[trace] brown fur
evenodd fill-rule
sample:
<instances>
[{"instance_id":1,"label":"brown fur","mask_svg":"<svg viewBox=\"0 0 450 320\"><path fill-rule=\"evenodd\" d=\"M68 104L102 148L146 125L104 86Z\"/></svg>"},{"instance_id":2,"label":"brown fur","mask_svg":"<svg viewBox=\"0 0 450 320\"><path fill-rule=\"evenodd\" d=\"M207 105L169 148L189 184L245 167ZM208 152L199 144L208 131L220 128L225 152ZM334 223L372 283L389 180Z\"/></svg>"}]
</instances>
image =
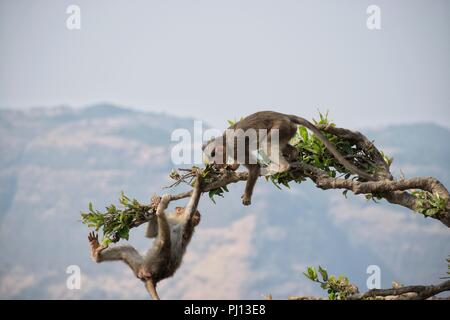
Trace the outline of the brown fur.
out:
<instances>
[{"instance_id":1,"label":"brown fur","mask_svg":"<svg viewBox=\"0 0 450 320\"><path fill-rule=\"evenodd\" d=\"M298 156L298 151L288 143L296 135L297 125L301 125L311 130L325 145L341 164L351 172L366 180L374 180L371 176L365 172L357 168L342 156L336 149L315 126L306 119L293 115L289 115L271 111L262 111L250 115L240 121L229 127L229 129L242 129L244 132L249 129L255 129L259 140L259 129L266 129L269 140L268 144L270 147L270 131L277 128L279 132L280 165L279 173L289 169L289 160ZM250 147L247 139L245 142L245 159L244 164L248 170L249 174L242 200L244 205L250 205L254 187L261 171L260 165L250 163ZM223 144L220 149L222 151L219 155L222 164L217 165L220 167L225 165L227 161L226 132L223 136ZM204 150L212 150L210 154L205 156L213 159L220 142L211 141L204 147ZM237 145L235 142L234 149L234 163L230 166L235 171L239 166L237 159ZM209 143L213 144L211 149L206 149ZM256 147L259 148L259 142Z\"/></svg>"},{"instance_id":2,"label":"brown fur","mask_svg":"<svg viewBox=\"0 0 450 320\"><path fill-rule=\"evenodd\" d=\"M178 207L166 216L165 211L170 200L170 195L164 195L159 203L156 214L156 219L148 224L146 236L150 238L156 237L152 247L145 256L140 255L135 248L129 245L118 246L107 248L100 245L98 241L98 236L93 232L89 234L88 238L91 248L91 253L93 260L99 263L105 261L115 261L120 260L125 262L132 270L135 275L145 283L146 287L153 299L159 299L156 289L157 282L172 276L180 266L187 247L191 240L196 226L200 223L201 214L196 210L201 192L200 191L200 181L198 176L189 202L186 208Z\"/></svg>"}]
</instances>

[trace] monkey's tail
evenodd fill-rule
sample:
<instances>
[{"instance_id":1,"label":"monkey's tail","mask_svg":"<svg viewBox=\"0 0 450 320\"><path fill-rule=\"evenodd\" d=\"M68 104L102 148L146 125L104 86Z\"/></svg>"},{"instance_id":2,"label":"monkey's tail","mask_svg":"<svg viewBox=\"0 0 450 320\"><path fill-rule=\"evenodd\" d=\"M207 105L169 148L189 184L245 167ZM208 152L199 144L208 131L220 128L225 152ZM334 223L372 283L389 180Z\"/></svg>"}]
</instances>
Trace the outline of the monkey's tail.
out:
<instances>
[{"instance_id":1,"label":"monkey's tail","mask_svg":"<svg viewBox=\"0 0 450 320\"><path fill-rule=\"evenodd\" d=\"M155 285L151 279L149 279L145 281L145 285L147 290L151 296L153 300L160 300L160 299L157 293Z\"/></svg>"},{"instance_id":2,"label":"monkey's tail","mask_svg":"<svg viewBox=\"0 0 450 320\"><path fill-rule=\"evenodd\" d=\"M334 157L348 170L352 173L356 174L361 177L369 181L376 179L369 174L361 170L344 158L339 152L336 148L322 133L317 127L307 120L301 117L293 115L288 115L291 121L297 124L304 126L312 131L327 148Z\"/></svg>"}]
</instances>

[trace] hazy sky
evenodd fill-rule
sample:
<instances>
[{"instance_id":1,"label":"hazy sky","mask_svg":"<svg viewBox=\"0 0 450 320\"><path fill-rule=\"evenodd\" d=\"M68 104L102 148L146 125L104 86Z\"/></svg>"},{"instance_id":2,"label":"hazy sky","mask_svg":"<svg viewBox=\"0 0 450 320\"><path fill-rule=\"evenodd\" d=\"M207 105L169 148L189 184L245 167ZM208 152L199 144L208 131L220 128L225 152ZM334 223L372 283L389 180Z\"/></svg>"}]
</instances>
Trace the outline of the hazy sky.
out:
<instances>
[{"instance_id":1,"label":"hazy sky","mask_svg":"<svg viewBox=\"0 0 450 320\"><path fill-rule=\"evenodd\" d=\"M362 127L404 122L431 121L450 126L450 1L404 1L356 0L352 1L246 0L168 0L151 1L73 0L42 0L38 1L0 0L0 108L18 108L34 106L52 106L64 104L79 106L100 102L109 102L151 111L159 111L204 119L217 126L222 126L227 120L263 109L272 109L309 117L315 116L317 108L330 111L334 120L345 126ZM66 27L66 7L75 3L81 7L81 30L70 31ZM371 31L366 26L366 9L371 3L381 7L381 30Z\"/></svg>"}]
</instances>

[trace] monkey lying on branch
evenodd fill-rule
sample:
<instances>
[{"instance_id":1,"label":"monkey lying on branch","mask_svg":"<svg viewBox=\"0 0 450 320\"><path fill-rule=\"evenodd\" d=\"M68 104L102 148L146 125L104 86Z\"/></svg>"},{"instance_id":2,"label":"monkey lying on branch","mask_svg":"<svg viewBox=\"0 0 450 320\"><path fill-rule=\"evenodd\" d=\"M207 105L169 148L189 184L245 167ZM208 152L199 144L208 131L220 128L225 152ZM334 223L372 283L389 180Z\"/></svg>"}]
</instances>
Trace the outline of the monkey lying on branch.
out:
<instances>
[{"instance_id":1,"label":"monkey lying on branch","mask_svg":"<svg viewBox=\"0 0 450 320\"><path fill-rule=\"evenodd\" d=\"M271 160L278 157L276 169L270 173L283 172L289 171L289 163L285 157L290 154L298 152L289 142L295 135L297 131L297 125L301 125L311 130L337 160L350 172L367 181L376 180L373 176L357 167L345 158L314 124L303 118L293 115L289 115L271 111L260 111L246 117L229 127L220 138L214 138L206 143L203 147L204 160L208 163L214 163L217 167L222 168L228 165L233 170L237 170L241 164L247 168L248 172L248 177L244 193L241 198L244 205L250 205L254 187L261 172L261 166L255 160L255 155L259 150L261 142L266 138L267 140L267 151ZM245 153L243 158L239 159L239 143L235 143L235 140L239 141L240 138L244 148ZM270 154L273 144L276 144L278 150L277 154ZM275 132L278 136L272 142L272 136ZM248 135L247 134L254 132L255 136Z\"/></svg>"},{"instance_id":2,"label":"monkey lying on branch","mask_svg":"<svg viewBox=\"0 0 450 320\"><path fill-rule=\"evenodd\" d=\"M200 222L201 216L197 208L201 192L201 183L200 176L197 175L193 191L187 206L184 208L178 207L172 212L167 215L164 211L166 210L171 199L170 195L166 194L161 197L155 214L156 218L148 223L146 237L151 238L156 237L152 247L145 256L141 256L135 248L130 245L116 246L110 248L100 245L97 234L91 232L88 237L91 249L91 255L94 261L98 263L106 261L124 261L132 270L137 278L144 282L147 289L151 296L155 300L159 300L156 288L158 282L169 277L173 276L175 272L180 266L187 247L191 240L195 228Z\"/></svg>"}]
</instances>

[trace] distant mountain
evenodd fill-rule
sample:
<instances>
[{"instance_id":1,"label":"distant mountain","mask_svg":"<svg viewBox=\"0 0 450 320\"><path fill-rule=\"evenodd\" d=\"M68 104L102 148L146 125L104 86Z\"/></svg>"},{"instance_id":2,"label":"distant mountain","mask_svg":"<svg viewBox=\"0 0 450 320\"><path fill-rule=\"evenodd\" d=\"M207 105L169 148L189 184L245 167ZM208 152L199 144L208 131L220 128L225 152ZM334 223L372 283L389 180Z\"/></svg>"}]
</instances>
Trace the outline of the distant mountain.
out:
<instances>
[{"instance_id":1,"label":"distant mountain","mask_svg":"<svg viewBox=\"0 0 450 320\"><path fill-rule=\"evenodd\" d=\"M412 167L423 167L433 168L435 169L428 173L424 170L417 170L418 173L444 175L439 178L449 180L449 170L442 170L438 173L438 169L448 169L450 157L450 149L445 146L448 144L449 133L449 129L433 124L409 124L403 125L391 126L376 130L369 130L366 134L370 137L375 137L375 142L392 153L395 159L395 163L408 168L411 174L416 174Z\"/></svg>"},{"instance_id":2,"label":"distant mountain","mask_svg":"<svg viewBox=\"0 0 450 320\"><path fill-rule=\"evenodd\" d=\"M80 109L66 107L30 109L23 111L0 110L0 281L0 298L48 298L52 299L105 298L147 298L147 294L139 281L135 280L126 266L119 263L96 264L90 261L87 240L88 228L80 223L80 211L85 210L91 200L98 209L117 201L120 191L147 203L153 193L162 193L161 187L169 184L168 174L173 166L170 161L170 133L177 128L186 128L192 131L193 119L179 118L163 114L140 112L105 104ZM205 195L199 207L204 216L181 269L174 277L161 283L160 292L161 298L238 298L259 299L267 293L282 299L294 294L324 294L318 287L301 274L308 265L325 265L330 273L345 274L365 291L366 267L373 264L381 266L383 287L390 286L391 280L406 283L436 283L446 272L445 258L450 252L450 232L438 222L393 205L366 202L363 197L350 196L347 201L339 191L321 191L308 182L281 191L261 179L256 188L252 207L243 207L240 202L243 183L230 186L230 192L215 205ZM450 185L449 169L450 159L450 130L431 124L393 126L364 132L383 150L393 156L396 175L402 172L407 176L431 175ZM66 267L77 264L82 269L82 289L73 291L66 288ZM142 227L132 231L130 242L143 251L151 244L143 236Z\"/></svg>"}]
</instances>

